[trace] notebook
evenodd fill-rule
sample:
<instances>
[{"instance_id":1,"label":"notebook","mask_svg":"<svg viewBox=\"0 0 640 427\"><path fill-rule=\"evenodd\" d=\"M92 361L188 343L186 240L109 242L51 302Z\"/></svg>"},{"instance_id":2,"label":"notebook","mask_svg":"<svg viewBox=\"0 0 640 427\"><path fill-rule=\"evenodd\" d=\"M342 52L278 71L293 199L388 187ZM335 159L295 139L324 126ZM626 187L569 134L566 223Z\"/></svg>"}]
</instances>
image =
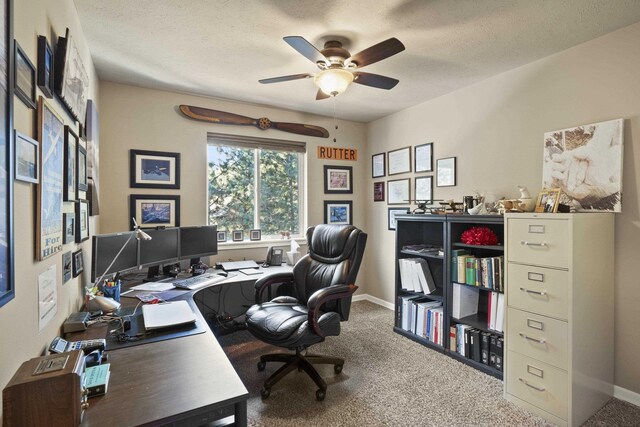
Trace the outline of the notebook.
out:
<instances>
[{"instance_id":1,"label":"notebook","mask_svg":"<svg viewBox=\"0 0 640 427\"><path fill-rule=\"evenodd\" d=\"M196 317L189 304L185 301L176 301L163 303L142 305L142 312L146 331L191 323L196 322Z\"/></svg>"}]
</instances>

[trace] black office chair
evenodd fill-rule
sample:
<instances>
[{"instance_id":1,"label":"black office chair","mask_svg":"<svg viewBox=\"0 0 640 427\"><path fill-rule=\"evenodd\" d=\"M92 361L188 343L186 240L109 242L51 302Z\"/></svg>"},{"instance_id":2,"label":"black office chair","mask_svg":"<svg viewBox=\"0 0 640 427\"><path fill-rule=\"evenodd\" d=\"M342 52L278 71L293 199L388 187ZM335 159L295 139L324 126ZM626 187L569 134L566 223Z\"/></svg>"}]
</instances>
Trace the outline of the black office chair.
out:
<instances>
[{"instance_id":1,"label":"black office chair","mask_svg":"<svg viewBox=\"0 0 640 427\"><path fill-rule=\"evenodd\" d=\"M306 230L309 253L301 258L290 273L276 273L260 278L255 285L256 303L246 313L247 329L257 338L269 344L295 350L295 354L281 353L262 355L257 370L264 371L266 363L274 361L286 363L265 381L261 393L263 400L269 396L272 386L294 369L304 370L318 386L316 393L317 400L324 400L327 385L312 364L333 364L335 373L341 373L345 360L337 357L302 354L309 346L324 341L326 336L337 336L340 332L340 322L348 320L352 295L357 288L355 281L365 249L367 234L353 226L339 225L319 225ZM275 284L282 284L278 289L291 289L292 296L279 296L268 302L261 303L263 292Z\"/></svg>"}]
</instances>

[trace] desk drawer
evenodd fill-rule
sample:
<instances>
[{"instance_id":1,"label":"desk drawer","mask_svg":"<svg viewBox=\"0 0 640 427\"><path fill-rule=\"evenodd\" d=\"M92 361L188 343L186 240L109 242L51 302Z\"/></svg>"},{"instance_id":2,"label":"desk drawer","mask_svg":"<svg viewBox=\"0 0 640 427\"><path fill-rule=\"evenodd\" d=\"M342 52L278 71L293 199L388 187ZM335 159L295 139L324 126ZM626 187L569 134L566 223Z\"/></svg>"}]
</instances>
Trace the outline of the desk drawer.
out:
<instances>
[{"instance_id":1,"label":"desk drawer","mask_svg":"<svg viewBox=\"0 0 640 427\"><path fill-rule=\"evenodd\" d=\"M525 312L518 309L508 308L508 329L507 333L508 349L534 358L562 369L567 369L568 342L568 327L566 322Z\"/></svg>"},{"instance_id":2,"label":"desk drawer","mask_svg":"<svg viewBox=\"0 0 640 427\"><path fill-rule=\"evenodd\" d=\"M568 258L570 241L568 243L568 224L566 220L530 219L508 218L508 250L507 259L511 262L516 262L563 268L568 268Z\"/></svg>"},{"instance_id":3,"label":"desk drawer","mask_svg":"<svg viewBox=\"0 0 640 427\"><path fill-rule=\"evenodd\" d=\"M524 356L512 351L508 351L506 382L507 392L562 419L567 420L568 396L568 377L566 372L534 359Z\"/></svg>"},{"instance_id":4,"label":"desk drawer","mask_svg":"<svg viewBox=\"0 0 640 427\"><path fill-rule=\"evenodd\" d=\"M536 313L561 319L568 320L568 291L569 273L565 271L510 263L508 265L507 280L508 306Z\"/></svg>"}]
</instances>

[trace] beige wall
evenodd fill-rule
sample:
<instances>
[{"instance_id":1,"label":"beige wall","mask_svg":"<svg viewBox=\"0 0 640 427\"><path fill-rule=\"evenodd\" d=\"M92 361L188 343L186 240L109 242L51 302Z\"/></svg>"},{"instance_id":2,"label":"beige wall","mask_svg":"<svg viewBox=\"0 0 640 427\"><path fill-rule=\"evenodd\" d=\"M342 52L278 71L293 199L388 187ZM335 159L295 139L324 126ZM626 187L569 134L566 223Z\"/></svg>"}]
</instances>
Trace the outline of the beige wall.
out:
<instances>
[{"instance_id":1,"label":"beige wall","mask_svg":"<svg viewBox=\"0 0 640 427\"><path fill-rule=\"evenodd\" d=\"M638 339L640 292L637 270L640 235L638 188L640 179L637 168L640 163L640 150L637 136L640 132L640 79L637 71L640 67L640 24L636 24L561 53L497 76L453 93L370 123L367 127L368 155L406 146L434 142L434 158L457 156L457 187L434 188L434 198L461 200L464 195L471 195L475 189L513 198L518 195L516 185L526 185L533 195L540 189L542 180L542 138L545 131L623 117L625 121L623 192L623 213L616 215L615 285L611 287L615 293L615 383L619 386L640 393L640 370L637 363L640 346ZM370 231L370 247L378 248L367 252L369 268L366 273L367 293L391 303L394 298L394 234L387 230L387 205L372 202L370 170L367 174L367 227ZM430 84L427 75L423 84Z\"/></svg>"},{"instance_id":2,"label":"beige wall","mask_svg":"<svg viewBox=\"0 0 640 427\"><path fill-rule=\"evenodd\" d=\"M0 309L0 389L4 387L21 363L42 353L51 340L59 333L60 326L68 314L79 309L81 301L81 284L87 281L89 275L85 274L62 285L62 253L75 250L81 246L84 250L85 261L90 263L90 245L89 240L81 245L68 244L63 247L63 251L41 262L34 261L35 247L35 185L15 180L14 232L15 276L15 298ZM79 49L91 80L89 98L97 99L97 79L72 0L49 1L45 0L14 0L14 36L33 64L37 66L37 35L45 35L51 43L69 27ZM38 275L56 264L58 275L58 307L56 317L40 332L38 322ZM37 139L37 116L35 110L28 109L16 96L14 102L14 125L17 130ZM49 104L63 117L66 124L73 125L71 119L57 100L49 100ZM65 204L65 211L73 211L73 204ZM91 218L91 229L95 228L96 218ZM37 96L42 95L38 89Z\"/></svg>"}]
</instances>

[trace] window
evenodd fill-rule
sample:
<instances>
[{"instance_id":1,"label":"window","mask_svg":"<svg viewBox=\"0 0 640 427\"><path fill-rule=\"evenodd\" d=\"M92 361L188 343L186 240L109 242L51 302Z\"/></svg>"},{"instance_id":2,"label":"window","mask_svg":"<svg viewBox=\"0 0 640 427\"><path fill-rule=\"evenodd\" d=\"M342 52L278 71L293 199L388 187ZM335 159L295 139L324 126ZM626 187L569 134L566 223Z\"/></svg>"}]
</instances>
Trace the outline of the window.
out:
<instances>
[{"instance_id":1,"label":"window","mask_svg":"<svg viewBox=\"0 0 640 427\"><path fill-rule=\"evenodd\" d=\"M282 232L288 232L293 236L301 236L303 228L303 163L305 148L305 143L211 134L208 137L208 224L218 224L218 229L230 232L234 230L245 230L245 236L249 235L248 230L261 229L262 239L280 238Z\"/></svg>"}]
</instances>

